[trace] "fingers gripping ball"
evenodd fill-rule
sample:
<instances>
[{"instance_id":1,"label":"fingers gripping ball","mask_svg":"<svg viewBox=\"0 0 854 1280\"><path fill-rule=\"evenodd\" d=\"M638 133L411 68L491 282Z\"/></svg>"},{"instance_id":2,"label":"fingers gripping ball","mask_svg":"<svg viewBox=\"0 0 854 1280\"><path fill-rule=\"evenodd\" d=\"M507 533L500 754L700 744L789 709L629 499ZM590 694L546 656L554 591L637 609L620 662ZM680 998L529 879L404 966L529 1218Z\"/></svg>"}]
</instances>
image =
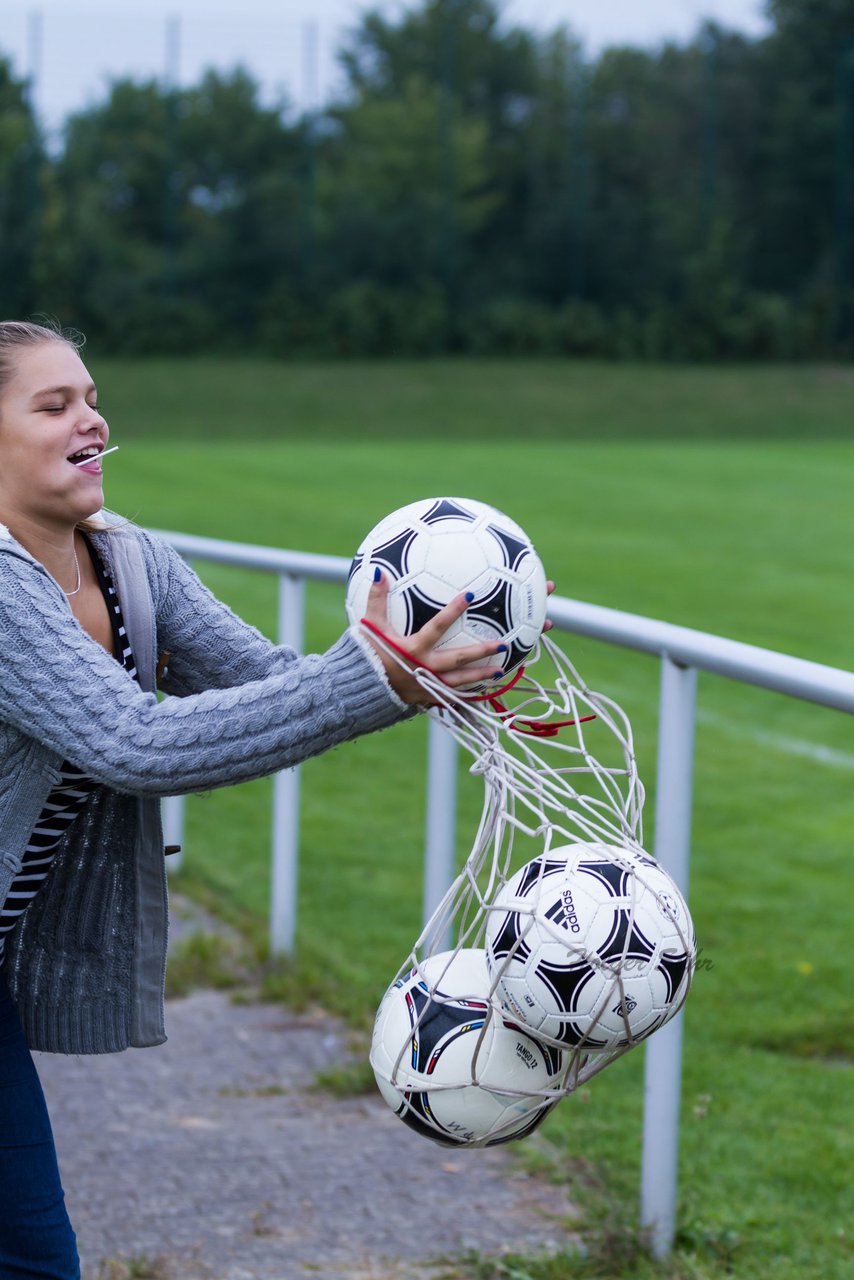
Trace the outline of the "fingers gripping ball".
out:
<instances>
[{"instance_id":1,"label":"fingers gripping ball","mask_svg":"<svg viewBox=\"0 0 854 1280\"><path fill-rule=\"evenodd\" d=\"M386 517L365 537L352 561L345 606L351 624L357 624L366 613L368 593L378 566L389 578L389 622L400 635L412 635L460 593L471 592L474 597L465 614L450 628L437 647L446 648L493 640L506 646L506 652L496 653L496 666L510 676L533 652L545 622L548 595L544 568L528 536L516 523L490 506L470 499L430 498L407 505Z\"/></svg>"},{"instance_id":2,"label":"fingers gripping ball","mask_svg":"<svg viewBox=\"0 0 854 1280\"><path fill-rule=\"evenodd\" d=\"M489 983L484 952L473 948L431 956L391 985L382 1001L375 1022L370 1059L382 1097L407 1126L445 1146L489 1146L523 1136L535 1129L554 1104L563 1061L562 1051L541 1044L530 1034L502 1015L489 999Z\"/></svg>"},{"instance_id":3,"label":"fingers gripping ball","mask_svg":"<svg viewBox=\"0 0 854 1280\"><path fill-rule=\"evenodd\" d=\"M553 849L527 863L506 884L491 904L486 929L486 952L489 971L501 1004L535 1034L569 1046L605 1051L627 1047L652 1034L678 1011L688 994L696 957L695 933L687 905L672 879L655 860L634 851L601 845L579 843Z\"/></svg>"}]
</instances>

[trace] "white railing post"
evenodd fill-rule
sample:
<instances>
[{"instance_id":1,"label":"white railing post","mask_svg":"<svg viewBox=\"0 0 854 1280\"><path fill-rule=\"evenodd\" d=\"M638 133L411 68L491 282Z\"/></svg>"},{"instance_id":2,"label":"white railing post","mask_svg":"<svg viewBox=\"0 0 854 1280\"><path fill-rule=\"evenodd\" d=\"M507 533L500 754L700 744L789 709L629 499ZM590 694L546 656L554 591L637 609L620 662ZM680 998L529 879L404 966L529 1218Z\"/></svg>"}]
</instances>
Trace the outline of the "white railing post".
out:
<instances>
[{"instance_id":1,"label":"white railing post","mask_svg":"<svg viewBox=\"0 0 854 1280\"><path fill-rule=\"evenodd\" d=\"M164 797L161 803L161 823L164 846L176 848L177 852L170 854L166 859L167 875L177 873L183 865L186 821L186 797L182 795Z\"/></svg>"},{"instance_id":2,"label":"white railing post","mask_svg":"<svg viewBox=\"0 0 854 1280\"><path fill-rule=\"evenodd\" d=\"M648 1232L652 1253L660 1259L670 1252L675 1232L677 1195L682 1036L682 1012L652 1036L646 1045L643 1143L641 1189L641 1226ZM655 855L687 897L689 865L697 670L677 664L665 653L662 664L656 798Z\"/></svg>"},{"instance_id":3,"label":"white railing post","mask_svg":"<svg viewBox=\"0 0 854 1280\"><path fill-rule=\"evenodd\" d=\"M427 794L425 832L423 923L427 922L445 895L454 877L456 836L457 776L458 748L455 739L441 725L431 718L429 722ZM450 945L450 939L437 940L437 944Z\"/></svg>"},{"instance_id":4,"label":"white railing post","mask_svg":"<svg viewBox=\"0 0 854 1280\"><path fill-rule=\"evenodd\" d=\"M177 872L182 867L185 824L185 799L183 795L165 797L161 803L161 821L165 846L177 846L179 851L170 855L166 860L167 873Z\"/></svg>"},{"instance_id":5,"label":"white railing post","mask_svg":"<svg viewBox=\"0 0 854 1280\"><path fill-rule=\"evenodd\" d=\"M300 779L299 766L277 773L273 780L270 946L274 955L291 955L294 949L297 911ZM302 653L304 639L305 583L303 578L282 572L279 576L278 641Z\"/></svg>"}]
</instances>

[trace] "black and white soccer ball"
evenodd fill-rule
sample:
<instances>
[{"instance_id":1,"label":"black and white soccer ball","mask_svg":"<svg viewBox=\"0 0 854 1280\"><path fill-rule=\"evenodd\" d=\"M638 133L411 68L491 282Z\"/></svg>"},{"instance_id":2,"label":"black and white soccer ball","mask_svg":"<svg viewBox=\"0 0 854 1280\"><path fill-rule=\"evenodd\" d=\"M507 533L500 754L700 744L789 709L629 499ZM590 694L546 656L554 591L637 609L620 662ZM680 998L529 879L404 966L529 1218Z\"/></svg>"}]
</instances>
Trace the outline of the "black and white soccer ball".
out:
<instances>
[{"instance_id":1,"label":"black and white soccer ball","mask_svg":"<svg viewBox=\"0 0 854 1280\"><path fill-rule=\"evenodd\" d=\"M362 541L353 560L347 585L346 605L349 622L355 626L364 615L375 570L378 566L390 579L389 616L391 626L401 635L412 635L462 591L475 595L465 614L448 630L439 647L454 647L483 640L506 644L507 652L495 654L495 668L510 676L528 659L537 644L545 620L548 596L544 568L528 536L514 521L492 507L473 499L427 498L404 506L381 520Z\"/></svg>"},{"instance_id":2,"label":"black and white soccer ball","mask_svg":"<svg viewBox=\"0 0 854 1280\"><path fill-rule=\"evenodd\" d=\"M523 1137L535 1129L555 1103L564 1055L558 1047L545 1045L507 1018L490 998L486 961L483 949L464 949L430 956L390 986L380 1005L374 1026L370 1059L382 1098L408 1126L444 1146L489 1146Z\"/></svg>"},{"instance_id":3,"label":"black and white soccer ball","mask_svg":"<svg viewBox=\"0 0 854 1280\"><path fill-rule=\"evenodd\" d=\"M630 850L598 844L578 843L552 849L528 862L509 880L490 905L486 928L486 950L489 972L504 1008L537 1036L597 1052L625 1048L652 1034L677 1012L687 996L697 955L693 924L685 900L672 879L654 859Z\"/></svg>"}]
</instances>

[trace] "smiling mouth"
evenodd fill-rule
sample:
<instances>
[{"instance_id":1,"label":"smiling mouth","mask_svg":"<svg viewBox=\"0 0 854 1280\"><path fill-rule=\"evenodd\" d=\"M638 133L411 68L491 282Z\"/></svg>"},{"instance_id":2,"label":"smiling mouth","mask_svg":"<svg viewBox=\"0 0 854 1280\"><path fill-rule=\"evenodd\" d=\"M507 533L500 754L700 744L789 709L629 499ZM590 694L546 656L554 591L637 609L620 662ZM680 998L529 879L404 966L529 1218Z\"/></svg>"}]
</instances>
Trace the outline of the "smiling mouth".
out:
<instances>
[{"instance_id":1,"label":"smiling mouth","mask_svg":"<svg viewBox=\"0 0 854 1280\"><path fill-rule=\"evenodd\" d=\"M100 461L100 459L108 454L115 452L120 447L116 445L108 449L104 449L100 447L88 447L70 456L67 460L74 466L82 466L93 461Z\"/></svg>"},{"instance_id":2,"label":"smiling mouth","mask_svg":"<svg viewBox=\"0 0 854 1280\"><path fill-rule=\"evenodd\" d=\"M99 456L103 450L103 446L99 444L95 446L88 446L76 452L68 457L68 461L75 465L79 465Z\"/></svg>"}]
</instances>

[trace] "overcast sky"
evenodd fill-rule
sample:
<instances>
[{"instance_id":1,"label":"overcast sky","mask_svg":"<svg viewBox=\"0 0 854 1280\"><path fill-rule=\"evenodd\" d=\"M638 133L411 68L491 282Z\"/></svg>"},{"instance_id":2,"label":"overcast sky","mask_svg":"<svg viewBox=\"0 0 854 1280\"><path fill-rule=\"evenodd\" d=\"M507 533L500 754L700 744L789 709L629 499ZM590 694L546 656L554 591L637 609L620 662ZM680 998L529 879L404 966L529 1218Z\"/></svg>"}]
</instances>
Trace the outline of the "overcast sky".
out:
<instances>
[{"instance_id":1,"label":"overcast sky","mask_svg":"<svg viewBox=\"0 0 854 1280\"><path fill-rule=\"evenodd\" d=\"M204 67L229 68L240 62L252 71L270 99L282 93L298 107L318 105L336 88L335 51L344 35L369 8L394 16L407 6L399 2L352 0L144 0L0 0L0 52L12 57L17 73L34 77L36 105L46 126L54 129L69 111L102 98L109 79L121 76L160 77L170 74L183 83L194 83ZM713 17L722 24L754 35L765 29L763 0L504 0L505 21L546 32L564 23L574 30L591 54L614 42L651 45L668 38L686 39L704 17Z\"/></svg>"}]
</instances>

